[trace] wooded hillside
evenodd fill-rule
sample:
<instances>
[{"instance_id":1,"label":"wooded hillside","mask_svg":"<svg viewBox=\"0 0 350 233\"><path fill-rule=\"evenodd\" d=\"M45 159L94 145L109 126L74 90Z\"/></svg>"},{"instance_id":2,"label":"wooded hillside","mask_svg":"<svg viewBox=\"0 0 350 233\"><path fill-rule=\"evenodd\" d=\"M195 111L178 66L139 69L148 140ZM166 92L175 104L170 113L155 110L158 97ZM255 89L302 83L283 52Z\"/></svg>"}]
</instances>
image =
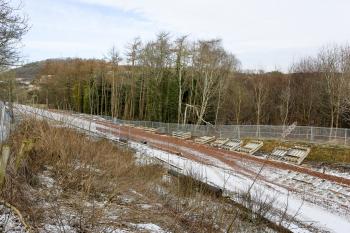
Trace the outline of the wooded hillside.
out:
<instances>
[{"instance_id":1,"label":"wooded hillside","mask_svg":"<svg viewBox=\"0 0 350 233\"><path fill-rule=\"evenodd\" d=\"M168 122L210 124L271 124L278 125L296 122L301 125L348 127L349 102L350 51L349 47L336 46L322 49L316 58L307 58L291 66L290 73L254 71L256 72L241 71L239 60L223 48L220 40L201 41L191 42L185 37L172 41L166 33L160 33L155 40L143 44L138 38L128 45L125 54L125 61L113 47L105 60L63 59L45 61L34 84L40 88L31 91L27 101L47 105L51 108L68 109L75 111L94 114L108 115L122 119L145 120Z\"/></svg>"}]
</instances>

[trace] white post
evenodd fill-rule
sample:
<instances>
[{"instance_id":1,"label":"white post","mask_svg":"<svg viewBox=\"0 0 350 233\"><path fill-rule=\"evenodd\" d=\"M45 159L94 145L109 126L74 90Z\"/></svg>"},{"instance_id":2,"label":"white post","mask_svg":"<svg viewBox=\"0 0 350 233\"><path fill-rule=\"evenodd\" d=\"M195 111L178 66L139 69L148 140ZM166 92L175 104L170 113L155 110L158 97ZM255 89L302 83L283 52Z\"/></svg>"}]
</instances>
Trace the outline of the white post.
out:
<instances>
[{"instance_id":1,"label":"white post","mask_svg":"<svg viewBox=\"0 0 350 233\"><path fill-rule=\"evenodd\" d=\"M348 129L345 129L345 145L347 145L347 139Z\"/></svg>"},{"instance_id":2,"label":"white post","mask_svg":"<svg viewBox=\"0 0 350 233\"><path fill-rule=\"evenodd\" d=\"M10 153L10 147L6 145L7 146L3 146L2 151L0 162L0 184L2 187L2 183L3 184L6 172L6 168L8 160Z\"/></svg>"},{"instance_id":3,"label":"white post","mask_svg":"<svg viewBox=\"0 0 350 233\"><path fill-rule=\"evenodd\" d=\"M4 129L5 113L5 107L6 106L2 105L2 110L0 120L1 122L0 123L1 137L0 142L4 139L4 135L5 129Z\"/></svg>"}]
</instances>

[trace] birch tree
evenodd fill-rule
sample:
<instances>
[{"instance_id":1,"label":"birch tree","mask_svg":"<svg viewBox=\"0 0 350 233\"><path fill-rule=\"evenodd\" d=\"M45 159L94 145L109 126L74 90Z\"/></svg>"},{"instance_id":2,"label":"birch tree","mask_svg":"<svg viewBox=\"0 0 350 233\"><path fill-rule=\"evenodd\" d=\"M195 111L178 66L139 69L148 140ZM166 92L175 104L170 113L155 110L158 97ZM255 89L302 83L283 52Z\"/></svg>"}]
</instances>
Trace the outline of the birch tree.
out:
<instances>
[{"instance_id":1,"label":"birch tree","mask_svg":"<svg viewBox=\"0 0 350 233\"><path fill-rule=\"evenodd\" d=\"M219 78L218 91L217 96L217 100L215 116L215 125L217 125L220 108L221 108L222 96L224 96L227 90L227 85L229 75L232 80L235 73L236 73L239 68L240 64L239 60L232 54L228 53L227 55L226 52L223 58L222 65L222 66L220 74L221 78Z\"/></svg>"},{"instance_id":2,"label":"birch tree","mask_svg":"<svg viewBox=\"0 0 350 233\"><path fill-rule=\"evenodd\" d=\"M251 77L252 87L253 85L254 97L255 108L256 114L256 118L257 131L256 133L258 137L260 134L260 128L261 120L263 113L263 108L267 101L268 91L268 87L266 81L264 80L264 76L259 76L257 77Z\"/></svg>"},{"instance_id":3,"label":"birch tree","mask_svg":"<svg viewBox=\"0 0 350 233\"><path fill-rule=\"evenodd\" d=\"M178 81L178 110L177 119L178 125L181 121L182 111L182 99L183 91L182 93L183 79L184 71L189 61L189 55L190 55L186 39L187 39L187 36L183 36L178 38L175 42L176 43L175 47L176 59L176 69Z\"/></svg>"},{"instance_id":4,"label":"birch tree","mask_svg":"<svg viewBox=\"0 0 350 233\"><path fill-rule=\"evenodd\" d=\"M285 127L289 116L289 113L291 105L291 82L290 77L287 77L286 84L283 90L281 90L281 94L280 99L281 103L280 108L280 115L282 120L283 126L284 127Z\"/></svg>"},{"instance_id":5,"label":"birch tree","mask_svg":"<svg viewBox=\"0 0 350 233\"><path fill-rule=\"evenodd\" d=\"M223 48L221 44L221 40L210 40L208 41L199 41L198 46L195 51L193 64L199 75L198 82L198 87L197 91L201 92L201 99L199 109L198 117L196 126L198 125L203 121L210 101L220 86L219 83L220 79L224 79L227 74L226 70L229 64L228 59L228 55Z\"/></svg>"},{"instance_id":6,"label":"birch tree","mask_svg":"<svg viewBox=\"0 0 350 233\"><path fill-rule=\"evenodd\" d=\"M112 118L117 117L119 109L118 108L118 102L121 100L117 99L117 95L118 97L116 82L116 75L118 68L119 62L123 61L122 60L119 53L115 47L113 46L110 50L108 54L108 59L110 63L111 67L112 74L111 97L110 104L111 102L110 108L111 106L111 114Z\"/></svg>"},{"instance_id":7,"label":"birch tree","mask_svg":"<svg viewBox=\"0 0 350 233\"><path fill-rule=\"evenodd\" d=\"M341 112L344 116L346 121L350 122L350 45L345 45L347 46L342 47L340 51L340 56L341 70L342 80L341 95L342 99L341 104Z\"/></svg>"},{"instance_id":8,"label":"birch tree","mask_svg":"<svg viewBox=\"0 0 350 233\"><path fill-rule=\"evenodd\" d=\"M128 73L129 77L130 89L129 93L127 93L127 97L125 101L127 103L125 103L127 107L125 110L124 118L129 119L133 119L134 117L134 111L135 107L134 102L136 89L136 85L135 80L137 77L138 72L137 65L139 64L141 49L142 43L140 38L136 37L133 41L127 45L126 52L126 56L127 62L129 65L129 69ZM142 88L141 91L142 93Z\"/></svg>"},{"instance_id":9,"label":"birch tree","mask_svg":"<svg viewBox=\"0 0 350 233\"><path fill-rule=\"evenodd\" d=\"M318 66L319 71L323 76L325 80L325 89L328 99L330 122L330 136L332 136L334 126L336 129L339 127L339 123L340 116L342 109L342 105L346 97L346 84L349 80L346 78L347 68L346 54L349 49L340 46L334 45L336 46L329 46L322 49L317 58Z\"/></svg>"}]
</instances>

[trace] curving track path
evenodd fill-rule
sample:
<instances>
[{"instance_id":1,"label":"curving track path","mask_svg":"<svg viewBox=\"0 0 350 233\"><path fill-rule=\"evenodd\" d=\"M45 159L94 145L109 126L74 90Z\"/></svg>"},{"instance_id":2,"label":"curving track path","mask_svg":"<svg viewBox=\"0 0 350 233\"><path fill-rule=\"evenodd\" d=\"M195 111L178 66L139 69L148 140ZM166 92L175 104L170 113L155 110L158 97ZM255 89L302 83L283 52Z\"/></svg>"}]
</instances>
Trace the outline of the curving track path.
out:
<instances>
[{"instance_id":1,"label":"curving track path","mask_svg":"<svg viewBox=\"0 0 350 233\"><path fill-rule=\"evenodd\" d=\"M190 140L182 140L169 136L152 133L139 129L115 124L97 117L92 119L90 116L81 114L77 115L65 112L39 110L26 106L17 105L17 110L23 113L36 115L53 120L63 122L67 125L102 134L108 138L114 137L118 138L122 137L130 139L134 143L129 143L137 150L146 150L148 154L164 159L168 158L184 168L193 167L205 167L208 181L218 186L227 185L232 193L235 187L242 187L244 183L248 188L253 182L255 191L264 191L266 195L278 194L279 205L273 206L277 209L283 210L283 205L288 205L288 214L297 214L298 220L313 228L308 229L298 226L288 227L294 232L349 232L350 228L350 179L329 174L325 174L303 167L276 161L267 160L257 157L239 153L221 150L204 145L197 144ZM147 146L136 142L147 141Z\"/></svg>"}]
</instances>

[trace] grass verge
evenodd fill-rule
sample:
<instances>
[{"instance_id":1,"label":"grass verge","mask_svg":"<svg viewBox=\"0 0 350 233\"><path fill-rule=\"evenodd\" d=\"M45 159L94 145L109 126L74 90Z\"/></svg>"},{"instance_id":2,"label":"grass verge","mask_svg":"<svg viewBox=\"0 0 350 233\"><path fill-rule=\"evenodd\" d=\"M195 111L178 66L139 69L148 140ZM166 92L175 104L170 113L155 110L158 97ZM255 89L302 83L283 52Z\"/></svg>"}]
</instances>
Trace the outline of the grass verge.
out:
<instances>
[{"instance_id":1,"label":"grass verge","mask_svg":"<svg viewBox=\"0 0 350 233\"><path fill-rule=\"evenodd\" d=\"M310 153L305 160L305 162L318 162L323 163L321 162L328 163L350 163L350 148L343 146L323 144L315 144L300 142L285 141L273 140L264 140L264 144L260 151L270 153L274 150L273 149L279 146L287 147L291 147L295 145L305 145L311 148Z\"/></svg>"},{"instance_id":2,"label":"grass verge","mask_svg":"<svg viewBox=\"0 0 350 233\"><path fill-rule=\"evenodd\" d=\"M148 232L154 229L164 232L263 232L269 231L269 226L257 218L248 218L244 211L206 188L203 184L187 178L170 176L161 166L153 163L143 163L138 160L143 156L136 158L134 152L119 147L109 141L90 137L59 125L53 126L44 121L28 119L22 122L12 134L8 142L11 148L11 155L6 169L5 182L1 192L1 197L18 208L35 232L104 232L109 233L122 231L127 232Z\"/></svg>"}]
</instances>

